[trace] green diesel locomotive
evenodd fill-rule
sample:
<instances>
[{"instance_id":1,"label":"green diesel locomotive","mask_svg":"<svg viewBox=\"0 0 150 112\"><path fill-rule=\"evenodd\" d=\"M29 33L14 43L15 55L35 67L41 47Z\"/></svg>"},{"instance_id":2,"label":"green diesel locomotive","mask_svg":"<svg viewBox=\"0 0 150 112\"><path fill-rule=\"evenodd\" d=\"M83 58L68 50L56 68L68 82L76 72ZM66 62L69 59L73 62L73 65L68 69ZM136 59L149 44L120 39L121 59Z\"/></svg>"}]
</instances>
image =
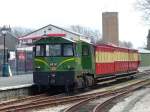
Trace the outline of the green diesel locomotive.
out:
<instances>
[{"instance_id":1,"label":"green diesel locomotive","mask_svg":"<svg viewBox=\"0 0 150 112\"><path fill-rule=\"evenodd\" d=\"M53 86L75 86L81 88L85 86L90 86L94 84L94 72L95 68L94 61L94 49L92 44L81 40L77 41L75 41L61 37L63 36L59 34L55 34L45 38L42 38L38 40L33 43L35 47L34 48L34 52L35 56L33 61L34 69L33 75L34 83L40 86L48 86L46 87Z\"/></svg>"}]
</instances>

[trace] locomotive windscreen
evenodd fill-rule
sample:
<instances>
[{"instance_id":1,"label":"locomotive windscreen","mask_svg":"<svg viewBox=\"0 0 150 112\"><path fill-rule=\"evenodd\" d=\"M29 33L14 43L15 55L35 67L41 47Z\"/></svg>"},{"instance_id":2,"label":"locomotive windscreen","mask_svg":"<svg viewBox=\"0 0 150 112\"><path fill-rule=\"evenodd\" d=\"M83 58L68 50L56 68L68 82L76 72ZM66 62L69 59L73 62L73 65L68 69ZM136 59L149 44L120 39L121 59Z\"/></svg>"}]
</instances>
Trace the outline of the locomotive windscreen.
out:
<instances>
[{"instance_id":1,"label":"locomotive windscreen","mask_svg":"<svg viewBox=\"0 0 150 112\"><path fill-rule=\"evenodd\" d=\"M54 57L61 56L66 56L64 57L69 56L74 56L73 44L49 44L45 45L36 45L35 50L35 56L50 56Z\"/></svg>"}]
</instances>

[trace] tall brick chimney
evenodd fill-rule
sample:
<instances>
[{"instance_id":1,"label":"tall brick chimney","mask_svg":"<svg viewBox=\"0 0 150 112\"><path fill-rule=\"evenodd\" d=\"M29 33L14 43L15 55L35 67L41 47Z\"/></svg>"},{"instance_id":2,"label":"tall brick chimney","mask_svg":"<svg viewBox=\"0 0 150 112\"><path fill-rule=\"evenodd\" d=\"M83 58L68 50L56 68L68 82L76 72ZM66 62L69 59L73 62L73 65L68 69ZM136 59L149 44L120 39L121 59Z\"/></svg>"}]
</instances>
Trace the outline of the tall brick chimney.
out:
<instances>
[{"instance_id":1,"label":"tall brick chimney","mask_svg":"<svg viewBox=\"0 0 150 112\"><path fill-rule=\"evenodd\" d=\"M110 43L114 44L118 46L119 44L119 33L118 29L119 31L118 24L118 12L103 12L102 15L102 35L103 35L102 37L104 42L109 43Z\"/></svg>"}]
</instances>

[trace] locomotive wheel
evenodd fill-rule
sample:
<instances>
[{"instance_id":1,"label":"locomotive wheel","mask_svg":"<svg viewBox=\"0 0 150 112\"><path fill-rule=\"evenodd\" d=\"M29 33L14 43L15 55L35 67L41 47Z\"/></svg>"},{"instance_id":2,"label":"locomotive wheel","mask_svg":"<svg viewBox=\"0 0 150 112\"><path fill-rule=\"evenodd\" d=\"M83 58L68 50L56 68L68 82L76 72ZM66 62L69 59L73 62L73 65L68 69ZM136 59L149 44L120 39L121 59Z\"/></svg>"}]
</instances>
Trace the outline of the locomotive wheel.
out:
<instances>
[{"instance_id":1,"label":"locomotive wheel","mask_svg":"<svg viewBox=\"0 0 150 112\"><path fill-rule=\"evenodd\" d=\"M84 82L83 78L79 78L75 80L74 85L73 84L74 90L75 90L79 89L84 88Z\"/></svg>"},{"instance_id":2,"label":"locomotive wheel","mask_svg":"<svg viewBox=\"0 0 150 112\"><path fill-rule=\"evenodd\" d=\"M87 75L83 75L83 88L88 88L89 84L88 77Z\"/></svg>"},{"instance_id":3,"label":"locomotive wheel","mask_svg":"<svg viewBox=\"0 0 150 112\"><path fill-rule=\"evenodd\" d=\"M90 86L94 86L95 83L94 78L93 76L90 76Z\"/></svg>"}]
</instances>

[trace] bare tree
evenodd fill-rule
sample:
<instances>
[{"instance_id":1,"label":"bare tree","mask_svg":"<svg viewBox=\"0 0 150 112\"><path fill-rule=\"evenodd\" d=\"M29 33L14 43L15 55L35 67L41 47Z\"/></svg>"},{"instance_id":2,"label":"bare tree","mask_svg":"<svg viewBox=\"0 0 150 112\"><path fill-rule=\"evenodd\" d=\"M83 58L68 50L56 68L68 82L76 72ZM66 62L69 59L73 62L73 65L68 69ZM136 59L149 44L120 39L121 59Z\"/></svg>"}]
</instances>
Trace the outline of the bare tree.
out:
<instances>
[{"instance_id":1,"label":"bare tree","mask_svg":"<svg viewBox=\"0 0 150 112\"><path fill-rule=\"evenodd\" d=\"M78 33L82 34L90 38L91 38L92 42L94 42L94 43L100 40L102 38L100 38L101 36L100 32L98 30L94 30L89 28L78 25L71 25L70 27L70 31L71 30Z\"/></svg>"},{"instance_id":2,"label":"bare tree","mask_svg":"<svg viewBox=\"0 0 150 112\"><path fill-rule=\"evenodd\" d=\"M132 48L133 46L131 42L121 41L119 43L120 48L121 47Z\"/></svg>"},{"instance_id":3,"label":"bare tree","mask_svg":"<svg viewBox=\"0 0 150 112\"><path fill-rule=\"evenodd\" d=\"M16 37L20 37L32 31L34 30L32 30L27 28L21 27L13 27L11 31L12 34Z\"/></svg>"},{"instance_id":4,"label":"bare tree","mask_svg":"<svg viewBox=\"0 0 150 112\"><path fill-rule=\"evenodd\" d=\"M150 19L150 0L137 0L136 6L136 10L137 9L142 12L143 16L142 16L144 20L146 20L148 23ZM150 24L149 22L148 24Z\"/></svg>"}]
</instances>

